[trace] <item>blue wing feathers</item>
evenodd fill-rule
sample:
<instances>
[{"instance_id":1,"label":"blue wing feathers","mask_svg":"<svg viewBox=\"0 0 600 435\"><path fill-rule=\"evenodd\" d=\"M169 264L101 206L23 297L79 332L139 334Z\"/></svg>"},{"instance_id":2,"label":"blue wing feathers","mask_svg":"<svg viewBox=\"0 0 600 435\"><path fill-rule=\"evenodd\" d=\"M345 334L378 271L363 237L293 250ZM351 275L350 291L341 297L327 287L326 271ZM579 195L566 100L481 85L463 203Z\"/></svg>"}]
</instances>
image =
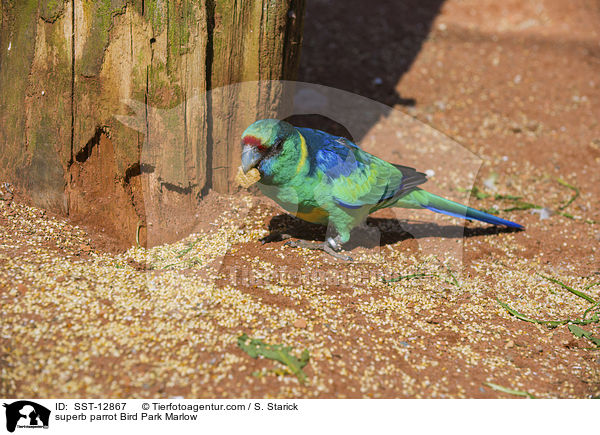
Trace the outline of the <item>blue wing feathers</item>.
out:
<instances>
[{"instance_id":1,"label":"blue wing feathers","mask_svg":"<svg viewBox=\"0 0 600 435\"><path fill-rule=\"evenodd\" d=\"M351 148L360 149L355 145L346 139L317 130L306 128L297 128L305 138L308 150L308 157L310 161L310 176L314 175L315 171L319 170L324 173L330 178L334 179L341 175L348 176L357 168L355 155L351 155ZM351 147L345 145L351 143Z\"/></svg>"},{"instance_id":2,"label":"blue wing feathers","mask_svg":"<svg viewBox=\"0 0 600 435\"><path fill-rule=\"evenodd\" d=\"M356 144L345 138L333 135L317 130L305 128L298 128L298 131L305 137L311 167L309 175L314 175L314 171L321 171L332 183L341 177L361 175L365 178L371 178L372 188L368 199L348 201L343 198L333 198L340 206L350 209L355 209L367 204L376 205L405 193L426 181L426 176L409 167L398 165L393 165L377 158L359 148Z\"/></svg>"}]
</instances>

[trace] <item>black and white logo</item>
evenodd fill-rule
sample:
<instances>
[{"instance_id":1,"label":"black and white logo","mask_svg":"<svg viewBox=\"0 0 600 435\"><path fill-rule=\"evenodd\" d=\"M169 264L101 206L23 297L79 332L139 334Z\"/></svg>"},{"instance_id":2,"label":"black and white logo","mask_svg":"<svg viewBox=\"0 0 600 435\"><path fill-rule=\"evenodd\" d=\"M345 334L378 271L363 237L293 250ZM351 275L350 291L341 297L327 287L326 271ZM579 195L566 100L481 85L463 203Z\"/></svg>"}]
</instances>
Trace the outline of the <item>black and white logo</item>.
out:
<instances>
[{"instance_id":1,"label":"black and white logo","mask_svg":"<svg viewBox=\"0 0 600 435\"><path fill-rule=\"evenodd\" d=\"M51 411L45 407L34 402L25 400L21 400L8 404L2 404L6 409L6 427L9 432L14 432L16 428L23 429L48 428L50 415Z\"/></svg>"}]
</instances>

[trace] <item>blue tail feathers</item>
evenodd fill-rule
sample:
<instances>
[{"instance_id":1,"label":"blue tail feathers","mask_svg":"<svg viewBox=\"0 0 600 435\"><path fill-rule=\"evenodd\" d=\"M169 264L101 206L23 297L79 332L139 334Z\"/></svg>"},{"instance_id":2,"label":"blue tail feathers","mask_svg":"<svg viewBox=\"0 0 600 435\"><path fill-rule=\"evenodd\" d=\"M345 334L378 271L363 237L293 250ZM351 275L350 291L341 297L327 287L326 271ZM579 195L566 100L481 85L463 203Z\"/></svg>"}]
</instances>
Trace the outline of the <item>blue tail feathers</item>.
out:
<instances>
[{"instance_id":1,"label":"blue tail feathers","mask_svg":"<svg viewBox=\"0 0 600 435\"><path fill-rule=\"evenodd\" d=\"M512 228L523 229L522 225L501 218L478 210L419 189L414 191L413 195L413 199L417 201L421 207L428 209L434 212L465 219L474 219L494 225L500 225Z\"/></svg>"},{"instance_id":2,"label":"blue tail feathers","mask_svg":"<svg viewBox=\"0 0 600 435\"><path fill-rule=\"evenodd\" d=\"M434 212L465 219L474 219L494 225L501 225L512 228L524 229L524 227L517 223L503 219L493 215L469 207L463 206L465 213L463 213L447 210L440 209L429 205L423 205L423 207Z\"/></svg>"}]
</instances>

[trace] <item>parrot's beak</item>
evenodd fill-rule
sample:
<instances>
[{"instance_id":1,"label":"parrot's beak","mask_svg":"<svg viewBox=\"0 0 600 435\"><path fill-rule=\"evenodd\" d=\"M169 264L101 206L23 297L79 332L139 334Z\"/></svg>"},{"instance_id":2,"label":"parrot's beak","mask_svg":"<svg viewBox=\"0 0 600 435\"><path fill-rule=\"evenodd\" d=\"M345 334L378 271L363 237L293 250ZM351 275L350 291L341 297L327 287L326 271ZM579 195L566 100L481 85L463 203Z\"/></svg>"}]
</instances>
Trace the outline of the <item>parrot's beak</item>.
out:
<instances>
[{"instance_id":1,"label":"parrot's beak","mask_svg":"<svg viewBox=\"0 0 600 435\"><path fill-rule=\"evenodd\" d=\"M256 166L263 156L263 155L256 147L249 145L245 145L242 150L241 163L242 169L244 173L247 173L248 171Z\"/></svg>"}]
</instances>

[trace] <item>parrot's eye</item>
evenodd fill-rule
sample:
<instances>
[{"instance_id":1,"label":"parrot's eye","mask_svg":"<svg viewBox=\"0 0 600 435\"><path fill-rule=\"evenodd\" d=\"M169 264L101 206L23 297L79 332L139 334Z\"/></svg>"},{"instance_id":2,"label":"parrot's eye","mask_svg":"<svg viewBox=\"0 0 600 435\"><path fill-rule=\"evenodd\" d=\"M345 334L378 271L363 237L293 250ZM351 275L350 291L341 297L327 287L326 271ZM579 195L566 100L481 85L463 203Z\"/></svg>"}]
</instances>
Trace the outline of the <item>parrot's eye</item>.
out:
<instances>
[{"instance_id":1,"label":"parrot's eye","mask_svg":"<svg viewBox=\"0 0 600 435\"><path fill-rule=\"evenodd\" d=\"M278 139L274 144L272 148L277 151L281 149L284 142L284 140L282 139Z\"/></svg>"}]
</instances>

